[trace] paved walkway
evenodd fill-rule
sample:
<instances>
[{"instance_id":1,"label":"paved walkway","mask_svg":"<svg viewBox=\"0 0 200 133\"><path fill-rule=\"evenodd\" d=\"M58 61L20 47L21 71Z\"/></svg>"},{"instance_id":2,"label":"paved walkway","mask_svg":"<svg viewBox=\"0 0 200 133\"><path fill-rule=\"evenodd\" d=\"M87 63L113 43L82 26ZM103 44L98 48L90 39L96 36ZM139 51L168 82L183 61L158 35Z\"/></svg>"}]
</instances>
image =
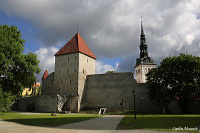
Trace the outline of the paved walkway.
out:
<instances>
[{"instance_id":1,"label":"paved walkway","mask_svg":"<svg viewBox=\"0 0 200 133\"><path fill-rule=\"evenodd\" d=\"M118 124L124 116L122 115L107 115L103 117L100 117L92 119L89 120L76 123L69 124L65 125L58 126L58 128L70 129L74 129L91 130L115 130Z\"/></svg>"},{"instance_id":2,"label":"paved walkway","mask_svg":"<svg viewBox=\"0 0 200 133\"><path fill-rule=\"evenodd\" d=\"M31 126L23 125L11 122L7 122L0 119L0 133L95 133L93 132L98 133L155 133L156 131L137 130L116 130L114 129L118 126L117 125L123 117L124 116L118 115L106 115L106 116L89 120L76 123L69 124L56 127L52 128L50 128ZM159 133L161 132L156 132Z\"/></svg>"}]
</instances>

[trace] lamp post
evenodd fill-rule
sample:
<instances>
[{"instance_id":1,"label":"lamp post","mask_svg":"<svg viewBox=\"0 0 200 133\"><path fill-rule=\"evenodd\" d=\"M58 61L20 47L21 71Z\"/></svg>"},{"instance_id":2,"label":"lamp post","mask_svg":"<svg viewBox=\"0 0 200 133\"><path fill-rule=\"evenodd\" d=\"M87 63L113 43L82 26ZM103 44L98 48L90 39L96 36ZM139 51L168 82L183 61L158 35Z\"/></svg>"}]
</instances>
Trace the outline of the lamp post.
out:
<instances>
[{"instance_id":1,"label":"lamp post","mask_svg":"<svg viewBox=\"0 0 200 133\"><path fill-rule=\"evenodd\" d=\"M142 103L141 101L142 105L142 117L144 115L143 102L143 96L141 96Z\"/></svg>"}]
</instances>

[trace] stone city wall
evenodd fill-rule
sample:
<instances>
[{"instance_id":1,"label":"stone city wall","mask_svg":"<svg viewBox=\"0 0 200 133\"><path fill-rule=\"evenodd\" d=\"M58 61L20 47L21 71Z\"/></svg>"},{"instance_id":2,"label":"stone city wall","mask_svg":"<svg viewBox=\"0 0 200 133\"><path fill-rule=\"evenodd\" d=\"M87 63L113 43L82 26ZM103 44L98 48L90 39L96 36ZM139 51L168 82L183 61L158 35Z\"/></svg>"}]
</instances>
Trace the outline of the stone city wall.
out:
<instances>
[{"instance_id":1,"label":"stone city wall","mask_svg":"<svg viewBox=\"0 0 200 133\"><path fill-rule=\"evenodd\" d=\"M49 95L55 94L54 81L54 72L50 73L52 74L49 74L47 78L42 80L42 95L48 95L51 94Z\"/></svg>"},{"instance_id":2,"label":"stone city wall","mask_svg":"<svg viewBox=\"0 0 200 133\"><path fill-rule=\"evenodd\" d=\"M35 103L35 111L38 112L48 112L50 113L57 112L57 96L55 95L43 95L39 97L38 97L37 101Z\"/></svg>"},{"instance_id":3,"label":"stone city wall","mask_svg":"<svg viewBox=\"0 0 200 133\"><path fill-rule=\"evenodd\" d=\"M57 96L55 95L44 95L40 96L36 96L26 97L19 100L17 109L18 111L31 112L57 112Z\"/></svg>"},{"instance_id":4,"label":"stone city wall","mask_svg":"<svg viewBox=\"0 0 200 133\"><path fill-rule=\"evenodd\" d=\"M18 105L17 110L19 111L30 112L35 111L35 103L38 99L39 96L29 96L31 97L26 97L21 99L18 101Z\"/></svg>"},{"instance_id":5,"label":"stone city wall","mask_svg":"<svg viewBox=\"0 0 200 133\"><path fill-rule=\"evenodd\" d=\"M120 104L123 98L123 106L125 110L133 110L134 106L133 99L133 88L135 92L136 106L136 111L139 113L143 113L141 112L148 113L162 113L162 108L155 103L149 100L147 93L148 91L146 88L146 84L139 84L133 79L133 75L130 71L125 73L104 74L90 75L88 75L87 78L85 87L84 91L84 95L83 99L84 101L82 104L87 108L104 108L102 107L109 108L116 108L121 109L122 106Z\"/></svg>"},{"instance_id":6,"label":"stone city wall","mask_svg":"<svg viewBox=\"0 0 200 133\"><path fill-rule=\"evenodd\" d=\"M115 73L113 74L104 74L88 75L86 81L86 85L84 91L84 101L86 107L89 108L104 108L102 107L109 108L121 108L120 104L122 101L123 98L123 103L124 109L131 109L133 106L133 77L132 73Z\"/></svg>"}]
</instances>

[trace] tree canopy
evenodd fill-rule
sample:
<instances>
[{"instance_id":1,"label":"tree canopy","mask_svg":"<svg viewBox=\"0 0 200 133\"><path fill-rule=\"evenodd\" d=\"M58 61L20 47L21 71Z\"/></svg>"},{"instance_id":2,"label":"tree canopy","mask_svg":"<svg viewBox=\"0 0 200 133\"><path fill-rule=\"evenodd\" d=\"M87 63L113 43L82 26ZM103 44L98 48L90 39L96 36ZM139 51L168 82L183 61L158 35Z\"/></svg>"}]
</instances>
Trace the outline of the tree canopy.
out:
<instances>
[{"instance_id":1,"label":"tree canopy","mask_svg":"<svg viewBox=\"0 0 200 133\"><path fill-rule=\"evenodd\" d=\"M166 58L161 62L160 66L154 69L147 74L147 80L149 92L149 95L150 99L157 101L157 103L162 104L165 109L172 100L173 100L177 101L180 106L183 113L187 113L187 102L190 100L195 100L195 98L199 98L200 96L200 57L192 56L193 55L180 54L179 56Z\"/></svg>"},{"instance_id":2,"label":"tree canopy","mask_svg":"<svg viewBox=\"0 0 200 133\"><path fill-rule=\"evenodd\" d=\"M3 92L8 92L15 95L18 94L23 87L28 87L33 85L36 80L34 74L37 73L37 75L40 71L39 64L39 60L37 60L37 56L36 55L32 53L28 53L27 55L23 54L24 48L24 42L25 42L21 37L20 31L14 26L0 25L0 83Z\"/></svg>"}]
</instances>

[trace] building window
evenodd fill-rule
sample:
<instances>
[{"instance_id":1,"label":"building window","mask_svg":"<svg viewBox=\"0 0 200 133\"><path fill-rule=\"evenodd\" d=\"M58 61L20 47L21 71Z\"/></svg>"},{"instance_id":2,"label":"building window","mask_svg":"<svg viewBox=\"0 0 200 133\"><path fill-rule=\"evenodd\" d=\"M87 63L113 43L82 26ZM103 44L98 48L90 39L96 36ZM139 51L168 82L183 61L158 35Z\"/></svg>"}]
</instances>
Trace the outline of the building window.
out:
<instances>
[{"instance_id":1,"label":"building window","mask_svg":"<svg viewBox=\"0 0 200 133\"><path fill-rule=\"evenodd\" d=\"M71 79L69 83L71 86Z\"/></svg>"},{"instance_id":2,"label":"building window","mask_svg":"<svg viewBox=\"0 0 200 133\"><path fill-rule=\"evenodd\" d=\"M148 68L148 72L152 69Z\"/></svg>"},{"instance_id":3,"label":"building window","mask_svg":"<svg viewBox=\"0 0 200 133\"><path fill-rule=\"evenodd\" d=\"M59 69L59 73L60 75L60 71Z\"/></svg>"},{"instance_id":4,"label":"building window","mask_svg":"<svg viewBox=\"0 0 200 133\"><path fill-rule=\"evenodd\" d=\"M69 58L68 56L68 60L69 62Z\"/></svg>"},{"instance_id":5,"label":"building window","mask_svg":"<svg viewBox=\"0 0 200 133\"><path fill-rule=\"evenodd\" d=\"M74 69L74 72L76 72L76 69Z\"/></svg>"},{"instance_id":6,"label":"building window","mask_svg":"<svg viewBox=\"0 0 200 133\"><path fill-rule=\"evenodd\" d=\"M69 70L67 68L67 73L69 73Z\"/></svg>"},{"instance_id":7,"label":"building window","mask_svg":"<svg viewBox=\"0 0 200 133\"><path fill-rule=\"evenodd\" d=\"M76 57L75 55L75 59L76 61Z\"/></svg>"},{"instance_id":8,"label":"building window","mask_svg":"<svg viewBox=\"0 0 200 133\"><path fill-rule=\"evenodd\" d=\"M140 69L138 69L138 73L140 73Z\"/></svg>"},{"instance_id":9,"label":"building window","mask_svg":"<svg viewBox=\"0 0 200 133\"><path fill-rule=\"evenodd\" d=\"M88 58L87 61L88 63Z\"/></svg>"},{"instance_id":10,"label":"building window","mask_svg":"<svg viewBox=\"0 0 200 133\"><path fill-rule=\"evenodd\" d=\"M62 86L62 81L60 83Z\"/></svg>"},{"instance_id":11,"label":"building window","mask_svg":"<svg viewBox=\"0 0 200 133\"><path fill-rule=\"evenodd\" d=\"M84 69L83 72L84 73L85 73Z\"/></svg>"}]
</instances>

